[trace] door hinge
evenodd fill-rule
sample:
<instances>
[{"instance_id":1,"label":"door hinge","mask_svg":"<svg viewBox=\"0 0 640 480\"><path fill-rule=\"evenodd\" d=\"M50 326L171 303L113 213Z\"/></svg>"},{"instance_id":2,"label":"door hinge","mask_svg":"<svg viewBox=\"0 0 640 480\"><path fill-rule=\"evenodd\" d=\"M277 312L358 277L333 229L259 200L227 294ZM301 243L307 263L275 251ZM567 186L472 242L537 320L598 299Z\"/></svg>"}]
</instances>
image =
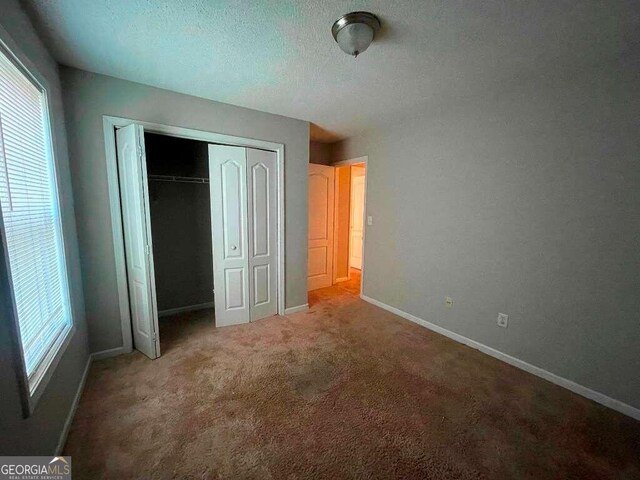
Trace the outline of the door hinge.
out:
<instances>
[{"instance_id":1,"label":"door hinge","mask_svg":"<svg viewBox=\"0 0 640 480\"><path fill-rule=\"evenodd\" d=\"M147 245L145 245L145 249L146 255L150 255L151 251L150 247L147 243Z\"/></svg>"}]
</instances>

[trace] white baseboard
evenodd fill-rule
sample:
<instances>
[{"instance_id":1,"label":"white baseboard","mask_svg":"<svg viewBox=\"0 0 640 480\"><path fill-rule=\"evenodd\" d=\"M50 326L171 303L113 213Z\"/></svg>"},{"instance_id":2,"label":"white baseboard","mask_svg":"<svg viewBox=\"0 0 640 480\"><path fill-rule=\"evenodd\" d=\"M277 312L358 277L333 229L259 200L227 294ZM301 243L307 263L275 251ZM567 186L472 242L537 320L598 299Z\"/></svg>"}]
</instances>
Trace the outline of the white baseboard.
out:
<instances>
[{"instance_id":1,"label":"white baseboard","mask_svg":"<svg viewBox=\"0 0 640 480\"><path fill-rule=\"evenodd\" d=\"M297 306L288 308L285 309L285 315L293 314L299 312L306 311L309 309L309 305L307 304Z\"/></svg>"},{"instance_id":2,"label":"white baseboard","mask_svg":"<svg viewBox=\"0 0 640 480\"><path fill-rule=\"evenodd\" d=\"M187 312L200 310L210 308L214 308L215 305L214 302L209 302L205 303L185 306L169 309L163 310L158 312L158 316L161 317Z\"/></svg>"},{"instance_id":3,"label":"white baseboard","mask_svg":"<svg viewBox=\"0 0 640 480\"><path fill-rule=\"evenodd\" d=\"M126 349L126 348L122 346L92 353L91 356L92 361L100 360L108 358L127 353L131 353L131 350Z\"/></svg>"},{"instance_id":4,"label":"white baseboard","mask_svg":"<svg viewBox=\"0 0 640 480\"><path fill-rule=\"evenodd\" d=\"M513 366L551 382L598 403L640 421L640 409L636 408L579 384L502 352L439 326L365 295L361 293L361 298L365 301L447 337L489 355Z\"/></svg>"},{"instance_id":5,"label":"white baseboard","mask_svg":"<svg viewBox=\"0 0 640 480\"><path fill-rule=\"evenodd\" d=\"M64 447L74 417L86 382L92 361L92 356L89 355L79 384L70 409L67 415L56 449L55 455L60 456Z\"/></svg>"}]
</instances>

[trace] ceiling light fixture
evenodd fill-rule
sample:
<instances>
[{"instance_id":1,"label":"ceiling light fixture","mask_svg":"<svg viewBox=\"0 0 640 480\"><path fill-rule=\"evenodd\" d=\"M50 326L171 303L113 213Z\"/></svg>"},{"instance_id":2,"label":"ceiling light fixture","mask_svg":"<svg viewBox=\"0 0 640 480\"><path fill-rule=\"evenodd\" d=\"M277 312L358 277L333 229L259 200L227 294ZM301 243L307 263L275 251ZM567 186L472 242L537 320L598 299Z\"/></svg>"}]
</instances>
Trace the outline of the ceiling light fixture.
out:
<instances>
[{"instance_id":1,"label":"ceiling light fixture","mask_svg":"<svg viewBox=\"0 0 640 480\"><path fill-rule=\"evenodd\" d=\"M380 20L373 13L357 11L346 14L339 18L332 26L332 34L335 40L343 51L348 54L356 57L367 49L373 40L376 32L380 29L381 25Z\"/></svg>"}]
</instances>

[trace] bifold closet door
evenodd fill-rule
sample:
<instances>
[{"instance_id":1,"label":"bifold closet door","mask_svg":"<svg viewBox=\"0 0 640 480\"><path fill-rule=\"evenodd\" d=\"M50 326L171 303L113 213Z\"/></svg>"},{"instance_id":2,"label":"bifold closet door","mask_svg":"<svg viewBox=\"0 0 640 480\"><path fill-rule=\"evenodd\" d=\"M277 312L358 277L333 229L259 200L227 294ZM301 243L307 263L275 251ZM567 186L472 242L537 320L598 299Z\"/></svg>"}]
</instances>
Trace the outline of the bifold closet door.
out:
<instances>
[{"instance_id":1,"label":"bifold closet door","mask_svg":"<svg viewBox=\"0 0 640 480\"><path fill-rule=\"evenodd\" d=\"M225 326L250 322L249 298L249 270L247 233L246 149L219 145L209 145L209 173L210 179L213 253L215 318L216 326Z\"/></svg>"},{"instance_id":2,"label":"bifold closet door","mask_svg":"<svg viewBox=\"0 0 640 480\"><path fill-rule=\"evenodd\" d=\"M117 156L122 209L129 297L134 347L152 359L160 357L157 308L155 294L155 281L153 273L153 265L151 235L149 220L149 208L143 126L132 124L116 130Z\"/></svg>"},{"instance_id":3,"label":"bifold closet door","mask_svg":"<svg viewBox=\"0 0 640 480\"><path fill-rule=\"evenodd\" d=\"M239 147L209 145L209 154L214 275L215 306L216 326L223 326L245 323L272 315L277 312L276 265L276 160L275 153Z\"/></svg>"},{"instance_id":4,"label":"bifold closet door","mask_svg":"<svg viewBox=\"0 0 640 480\"><path fill-rule=\"evenodd\" d=\"M276 195L276 156L275 152L252 149L246 149L247 153L248 229L248 236L250 279L250 289L249 296L251 321L256 320L277 314L277 272Z\"/></svg>"}]
</instances>

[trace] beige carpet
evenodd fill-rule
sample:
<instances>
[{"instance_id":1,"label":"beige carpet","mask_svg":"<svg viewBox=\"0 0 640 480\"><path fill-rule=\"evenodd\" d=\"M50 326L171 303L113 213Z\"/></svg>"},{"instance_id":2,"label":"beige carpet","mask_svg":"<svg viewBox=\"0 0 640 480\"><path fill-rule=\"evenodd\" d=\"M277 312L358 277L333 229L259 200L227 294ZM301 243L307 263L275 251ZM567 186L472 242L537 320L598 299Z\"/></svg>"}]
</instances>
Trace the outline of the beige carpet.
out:
<instances>
[{"instance_id":1,"label":"beige carpet","mask_svg":"<svg viewBox=\"0 0 640 480\"><path fill-rule=\"evenodd\" d=\"M640 423L359 300L354 282L343 285L312 292L310 312L284 317L272 317L249 325L214 329L208 311L164 320L161 331L163 356L154 362L137 353L94 363L64 453L73 457L74 479L170 478L279 479L314 478L553 479L640 479Z\"/></svg>"}]
</instances>

